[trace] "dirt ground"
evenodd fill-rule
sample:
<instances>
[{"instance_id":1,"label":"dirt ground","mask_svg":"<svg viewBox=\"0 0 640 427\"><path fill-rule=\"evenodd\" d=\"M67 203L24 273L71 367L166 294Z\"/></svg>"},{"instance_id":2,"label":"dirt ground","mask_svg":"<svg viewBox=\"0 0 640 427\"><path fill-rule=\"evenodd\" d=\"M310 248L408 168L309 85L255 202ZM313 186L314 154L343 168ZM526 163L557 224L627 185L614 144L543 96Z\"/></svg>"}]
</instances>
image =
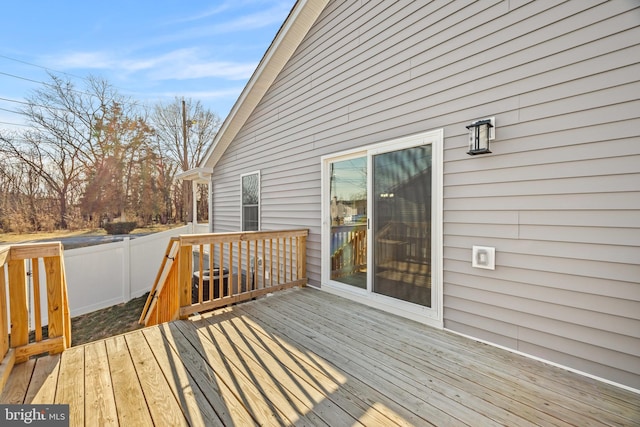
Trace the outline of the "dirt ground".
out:
<instances>
[{"instance_id":1,"label":"dirt ground","mask_svg":"<svg viewBox=\"0 0 640 427\"><path fill-rule=\"evenodd\" d=\"M120 304L72 318L71 323L72 346L76 346L142 328L138 321L147 298L148 293L140 297L133 299L124 304ZM43 328L43 337L47 338L47 326ZM31 332L30 341L33 341L34 332Z\"/></svg>"},{"instance_id":2,"label":"dirt ground","mask_svg":"<svg viewBox=\"0 0 640 427\"><path fill-rule=\"evenodd\" d=\"M86 343L142 328L144 326L137 324L147 298L148 293L124 304L120 304L72 318L71 320L72 346L80 345Z\"/></svg>"}]
</instances>

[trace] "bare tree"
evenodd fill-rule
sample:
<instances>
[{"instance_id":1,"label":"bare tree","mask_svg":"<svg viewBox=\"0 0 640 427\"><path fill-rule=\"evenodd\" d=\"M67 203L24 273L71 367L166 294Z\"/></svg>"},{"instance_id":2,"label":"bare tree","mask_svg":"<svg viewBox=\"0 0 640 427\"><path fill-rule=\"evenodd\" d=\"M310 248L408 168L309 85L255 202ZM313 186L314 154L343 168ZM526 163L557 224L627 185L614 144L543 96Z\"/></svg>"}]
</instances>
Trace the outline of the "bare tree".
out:
<instances>
[{"instance_id":1,"label":"bare tree","mask_svg":"<svg viewBox=\"0 0 640 427\"><path fill-rule=\"evenodd\" d=\"M84 207L91 206L90 212L94 213L106 214L110 220L117 216L126 221L128 213L138 216L142 200L134 187L139 187L141 177L154 180L156 173L148 168L146 163L153 162L155 156L152 150L152 130L141 117L137 116L134 111L127 111L127 107L113 101L112 105L102 107L102 116L96 119L91 142L93 164L88 181L88 185L83 202L89 201L94 203L83 203ZM154 197L152 192L147 197Z\"/></svg>"},{"instance_id":2,"label":"bare tree","mask_svg":"<svg viewBox=\"0 0 640 427\"><path fill-rule=\"evenodd\" d=\"M21 137L3 144L3 150L9 155L26 165L44 181L49 190L55 194L58 202L59 216L58 226L66 229L68 225L68 205L78 202L70 197L78 194L77 187L82 184L88 169L92 166L95 155L93 140L96 121L101 116L105 103L112 100L115 93L106 82L91 77L87 79L89 92L77 89L74 84L50 73L50 82L35 90L27 99L27 106L21 111L31 126Z\"/></svg>"},{"instance_id":3,"label":"bare tree","mask_svg":"<svg viewBox=\"0 0 640 427\"><path fill-rule=\"evenodd\" d=\"M50 75L51 80L30 95L22 112L30 126L22 133L0 135L0 202L0 228L38 229L55 227L68 228L71 220L75 226L88 221L97 226L104 219L125 218L143 223L158 220L165 222L188 219L191 190L190 181L179 187L174 182L176 172L188 170L197 164L220 126L220 120L217 115L205 109L199 101L175 99L173 103L156 105L150 117L143 117L144 110L131 100L122 96L106 81L93 77L86 78L83 87L79 88L71 82L55 75ZM206 205L197 207L206 211Z\"/></svg>"},{"instance_id":4,"label":"bare tree","mask_svg":"<svg viewBox=\"0 0 640 427\"><path fill-rule=\"evenodd\" d=\"M175 98L173 102L166 104L157 104L154 109L151 118L152 125L155 131L161 153L165 155L165 164L171 163L177 166L177 170L186 171L196 166L221 125L221 121L218 115L204 108L200 101L194 101L190 99L183 100ZM191 182L184 181L182 187L182 204L176 208L182 218L187 221L191 220Z\"/></svg>"},{"instance_id":5,"label":"bare tree","mask_svg":"<svg viewBox=\"0 0 640 427\"><path fill-rule=\"evenodd\" d=\"M8 139L4 137L0 145L0 149L8 158L16 160L28 168L27 174L32 181L34 174L43 180L49 191L55 195L58 207L58 221L56 225L63 229L67 228L67 212L72 188L80 184L83 169L77 157L77 149L66 144L63 139L59 139L57 136L29 129L21 138Z\"/></svg>"},{"instance_id":6,"label":"bare tree","mask_svg":"<svg viewBox=\"0 0 640 427\"><path fill-rule=\"evenodd\" d=\"M133 182L138 183L138 174L142 167L141 163L152 160L150 143L152 131L138 113L141 109L131 100L120 95L107 81L91 76L86 79L84 88L77 88L73 83L51 74L51 81L32 93L23 112L31 124L31 129L25 133L22 144L13 144L12 154L38 173L58 198L60 209L60 227L67 228L66 217L69 203L80 205L86 218L98 224L102 218L112 219L118 217L125 219L128 213L137 216L139 198L134 197ZM155 173L146 173L148 179L154 179ZM82 191L75 191L78 184Z\"/></svg>"}]
</instances>

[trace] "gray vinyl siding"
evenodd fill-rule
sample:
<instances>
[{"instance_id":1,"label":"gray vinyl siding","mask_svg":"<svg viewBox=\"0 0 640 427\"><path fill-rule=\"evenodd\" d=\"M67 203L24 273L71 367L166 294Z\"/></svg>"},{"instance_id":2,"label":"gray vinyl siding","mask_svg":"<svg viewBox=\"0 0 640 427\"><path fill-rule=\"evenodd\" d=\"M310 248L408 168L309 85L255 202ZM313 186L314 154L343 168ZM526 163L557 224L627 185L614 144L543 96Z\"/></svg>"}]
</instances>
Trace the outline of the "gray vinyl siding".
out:
<instances>
[{"instance_id":1,"label":"gray vinyl siding","mask_svg":"<svg viewBox=\"0 0 640 427\"><path fill-rule=\"evenodd\" d=\"M320 286L321 156L434 129L444 128L444 327L640 389L640 77L640 4L636 1L467 1L331 1L214 170L213 184L215 232L240 230L240 173L261 170L261 221L262 229L309 228L308 271L311 285ZM496 116L497 138L491 146L493 154L471 157L466 154L466 125L477 118ZM496 271L472 269L470 260L472 244L496 247Z\"/></svg>"}]
</instances>

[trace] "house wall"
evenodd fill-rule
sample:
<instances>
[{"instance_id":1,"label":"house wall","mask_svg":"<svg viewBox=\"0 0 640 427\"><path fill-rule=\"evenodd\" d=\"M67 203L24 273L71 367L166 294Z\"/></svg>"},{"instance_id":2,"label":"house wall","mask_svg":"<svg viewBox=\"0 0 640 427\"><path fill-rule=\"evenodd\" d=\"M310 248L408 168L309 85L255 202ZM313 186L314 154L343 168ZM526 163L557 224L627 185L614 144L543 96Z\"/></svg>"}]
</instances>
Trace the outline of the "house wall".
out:
<instances>
[{"instance_id":1,"label":"house wall","mask_svg":"<svg viewBox=\"0 0 640 427\"><path fill-rule=\"evenodd\" d=\"M331 1L294 55L214 169L213 184L215 232L240 230L240 173L261 170L262 229L308 227L308 272L311 285L320 286L320 156L434 129L444 129L444 322L446 328L640 389L640 78L640 14L637 1L470 1L396 2L374 1ZM465 124L488 116L496 116L497 134L489 155L468 157ZM496 247L496 271L471 268L471 245Z\"/></svg>"}]
</instances>

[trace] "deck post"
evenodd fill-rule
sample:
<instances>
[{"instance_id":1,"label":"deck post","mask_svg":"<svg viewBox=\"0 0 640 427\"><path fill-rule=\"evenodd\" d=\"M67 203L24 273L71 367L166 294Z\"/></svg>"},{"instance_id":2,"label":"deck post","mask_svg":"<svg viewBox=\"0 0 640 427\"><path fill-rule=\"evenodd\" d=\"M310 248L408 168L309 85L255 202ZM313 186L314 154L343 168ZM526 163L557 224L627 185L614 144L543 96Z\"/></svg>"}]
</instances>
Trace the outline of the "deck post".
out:
<instances>
[{"instance_id":1,"label":"deck post","mask_svg":"<svg viewBox=\"0 0 640 427\"><path fill-rule=\"evenodd\" d=\"M11 328L10 347L18 347L28 344L28 311L26 273L24 259L19 259L15 260L10 260L8 264L9 290L10 306Z\"/></svg>"},{"instance_id":2,"label":"deck post","mask_svg":"<svg viewBox=\"0 0 640 427\"><path fill-rule=\"evenodd\" d=\"M297 279L306 279L306 235L298 236L297 249ZM306 280L305 283L301 286L306 286Z\"/></svg>"}]
</instances>

